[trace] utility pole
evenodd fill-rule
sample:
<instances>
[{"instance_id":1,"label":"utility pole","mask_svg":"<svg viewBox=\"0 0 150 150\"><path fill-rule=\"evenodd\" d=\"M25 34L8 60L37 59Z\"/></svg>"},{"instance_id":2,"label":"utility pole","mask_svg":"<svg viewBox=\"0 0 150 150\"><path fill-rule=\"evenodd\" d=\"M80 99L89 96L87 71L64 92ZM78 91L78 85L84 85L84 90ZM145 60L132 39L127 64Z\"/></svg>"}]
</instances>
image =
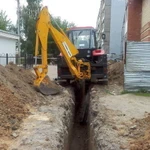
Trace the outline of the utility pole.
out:
<instances>
[{"instance_id":1,"label":"utility pole","mask_svg":"<svg viewBox=\"0 0 150 150\"><path fill-rule=\"evenodd\" d=\"M18 62L20 66L21 62L21 58L20 60L21 55L20 44L20 0L17 0L17 29L18 33L17 31L19 37L18 42L18 53L19 57L18 61L20 62Z\"/></svg>"}]
</instances>

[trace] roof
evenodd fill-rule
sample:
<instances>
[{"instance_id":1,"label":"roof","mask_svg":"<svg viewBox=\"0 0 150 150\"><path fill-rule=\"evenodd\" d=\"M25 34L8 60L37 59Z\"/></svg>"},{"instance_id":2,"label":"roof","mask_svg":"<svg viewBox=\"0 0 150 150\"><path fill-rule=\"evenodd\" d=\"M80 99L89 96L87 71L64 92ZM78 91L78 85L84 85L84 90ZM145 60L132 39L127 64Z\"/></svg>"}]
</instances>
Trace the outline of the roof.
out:
<instances>
[{"instance_id":1,"label":"roof","mask_svg":"<svg viewBox=\"0 0 150 150\"><path fill-rule=\"evenodd\" d=\"M84 26L82 27L73 27L68 29L71 30L75 30L88 29L94 29L94 27L90 26Z\"/></svg>"},{"instance_id":2,"label":"roof","mask_svg":"<svg viewBox=\"0 0 150 150\"><path fill-rule=\"evenodd\" d=\"M11 39L18 40L19 38L20 37L16 34L2 30L0 30L0 37L2 37Z\"/></svg>"}]
</instances>

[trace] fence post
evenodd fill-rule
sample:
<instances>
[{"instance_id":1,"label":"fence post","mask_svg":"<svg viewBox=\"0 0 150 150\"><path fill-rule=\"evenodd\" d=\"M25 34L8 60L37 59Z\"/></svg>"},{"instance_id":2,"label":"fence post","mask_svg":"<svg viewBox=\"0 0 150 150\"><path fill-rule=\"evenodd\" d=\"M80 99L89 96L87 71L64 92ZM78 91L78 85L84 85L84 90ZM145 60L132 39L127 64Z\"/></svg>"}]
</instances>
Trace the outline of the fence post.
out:
<instances>
[{"instance_id":1,"label":"fence post","mask_svg":"<svg viewBox=\"0 0 150 150\"><path fill-rule=\"evenodd\" d=\"M18 54L14 55L16 56L16 63L18 66L19 62L18 64L19 60L18 62L19 58Z\"/></svg>"},{"instance_id":2,"label":"fence post","mask_svg":"<svg viewBox=\"0 0 150 150\"><path fill-rule=\"evenodd\" d=\"M25 70L27 67L27 54L25 54L24 60L25 66Z\"/></svg>"},{"instance_id":3,"label":"fence post","mask_svg":"<svg viewBox=\"0 0 150 150\"><path fill-rule=\"evenodd\" d=\"M6 65L8 65L8 53L6 53Z\"/></svg>"}]
</instances>

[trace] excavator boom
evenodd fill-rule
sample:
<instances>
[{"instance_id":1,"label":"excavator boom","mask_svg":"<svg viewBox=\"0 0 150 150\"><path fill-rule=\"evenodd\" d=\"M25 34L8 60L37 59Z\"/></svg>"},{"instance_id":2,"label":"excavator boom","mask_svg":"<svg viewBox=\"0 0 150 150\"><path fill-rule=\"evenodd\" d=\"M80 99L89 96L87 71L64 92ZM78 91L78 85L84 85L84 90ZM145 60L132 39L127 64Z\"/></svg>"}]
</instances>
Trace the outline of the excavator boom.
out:
<instances>
[{"instance_id":1,"label":"excavator boom","mask_svg":"<svg viewBox=\"0 0 150 150\"><path fill-rule=\"evenodd\" d=\"M39 46L41 50L42 60L42 64L40 65L35 66L34 69L37 77L35 81L34 82L34 86L42 93L46 95L56 94L59 93L58 87L52 83L48 77L47 76L48 69L47 56L47 49L48 33L50 33L56 44L58 48L64 57L65 60L67 64L72 75L73 76L74 76L76 80L80 80L89 79L91 78L91 74L90 70L91 70L89 62L85 62L82 60L77 60L76 56L79 52L78 51L61 28L60 27L58 31L56 28L55 29L51 22L52 17L50 15L47 7L44 7L41 11L38 18L36 26L36 41L35 52L35 56L36 58L39 54Z\"/></svg>"}]
</instances>

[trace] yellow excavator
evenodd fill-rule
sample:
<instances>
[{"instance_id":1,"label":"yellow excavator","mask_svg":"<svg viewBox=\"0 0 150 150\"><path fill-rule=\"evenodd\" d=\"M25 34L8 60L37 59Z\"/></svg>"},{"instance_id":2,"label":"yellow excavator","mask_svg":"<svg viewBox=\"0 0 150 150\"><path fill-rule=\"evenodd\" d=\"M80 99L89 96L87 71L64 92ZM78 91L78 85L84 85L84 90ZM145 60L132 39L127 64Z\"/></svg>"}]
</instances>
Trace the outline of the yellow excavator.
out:
<instances>
[{"instance_id":1,"label":"yellow excavator","mask_svg":"<svg viewBox=\"0 0 150 150\"><path fill-rule=\"evenodd\" d=\"M58 87L51 81L47 75L48 71L47 54L47 48L48 34L50 33L61 53L66 62L70 72L73 77L77 80L82 82L91 78L91 67L90 62L86 61L82 59L77 59L76 57L79 52L78 50L70 40L68 37L60 27L58 31L52 24L51 21L52 18L48 11L48 7L44 7L40 12L38 18L36 26L36 40L35 53L35 57L37 57L38 56L40 51L41 51L42 60L42 64L41 65L37 65L33 68L36 74L36 78L34 82L34 85L42 94L47 95L51 95L58 94L60 91Z\"/></svg>"}]
</instances>

